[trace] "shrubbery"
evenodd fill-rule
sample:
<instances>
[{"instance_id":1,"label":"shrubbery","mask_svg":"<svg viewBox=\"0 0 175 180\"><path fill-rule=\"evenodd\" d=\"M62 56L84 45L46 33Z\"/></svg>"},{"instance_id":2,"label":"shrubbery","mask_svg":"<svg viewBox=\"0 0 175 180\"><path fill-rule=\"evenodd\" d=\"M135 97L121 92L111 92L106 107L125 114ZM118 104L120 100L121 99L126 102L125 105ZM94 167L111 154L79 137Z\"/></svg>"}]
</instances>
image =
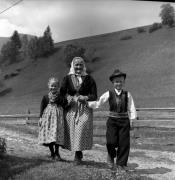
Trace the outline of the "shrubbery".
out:
<instances>
[{"instance_id":1,"label":"shrubbery","mask_svg":"<svg viewBox=\"0 0 175 180\"><path fill-rule=\"evenodd\" d=\"M66 46L64 50L64 54L65 62L68 67L70 67L72 60L74 57L79 56L83 58L84 59L85 59L84 56L85 50L86 52L85 48L81 47L81 46L69 44L69 45Z\"/></svg>"},{"instance_id":2,"label":"shrubbery","mask_svg":"<svg viewBox=\"0 0 175 180\"><path fill-rule=\"evenodd\" d=\"M34 37L29 40L28 45L28 54L30 58L35 59L39 58L40 57L47 57L52 54L53 54L55 50L54 48L54 44L51 33L50 27L48 26L44 32L43 36L38 38L39 37Z\"/></svg>"},{"instance_id":3,"label":"shrubbery","mask_svg":"<svg viewBox=\"0 0 175 180\"><path fill-rule=\"evenodd\" d=\"M151 33L161 28L162 28L162 24L160 23L154 23L150 26L149 31L149 33Z\"/></svg>"},{"instance_id":4,"label":"shrubbery","mask_svg":"<svg viewBox=\"0 0 175 180\"><path fill-rule=\"evenodd\" d=\"M0 155L4 154L5 152L6 154L6 140L4 138L0 138Z\"/></svg>"},{"instance_id":5,"label":"shrubbery","mask_svg":"<svg viewBox=\"0 0 175 180\"><path fill-rule=\"evenodd\" d=\"M87 49L87 50L83 47L81 45L69 44L67 45L66 46L64 50L64 60L68 68L69 66L70 68L71 63L73 59L73 58L78 56L83 58L86 63L86 70L88 74L92 74L90 73L94 72L94 68L95 68L93 64L94 63L98 61L100 61L100 57L97 57L95 53L96 50L94 49Z\"/></svg>"},{"instance_id":6,"label":"shrubbery","mask_svg":"<svg viewBox=\"0 0 175 180\"><path fill-rule=\"evenodd\" d=\"M137 28L137 32L139 33L143 33L147 31L142 27L138 27L140 28Z\"/></svg>"},{"instance_id":7,"label":"shrubbery","mask_svg":"<svg viewBox=\"0 0 175 180\"><path fill-rule=\"evenodd\" d=\"M130 35L126 35L122 37L121 36L120 40L127 40L132 39L132 36Z\"/></svg>"},{"instance_id":8,"label":"shrubbery","mask_svg":"<svg viewBox=\"0 0 175 180\"><path fill-rule=\"evenodd\" d=\"M51 32L50 27L48 26L41 37L29 37L26 35L20 35L19 36L18 31L15 30L9 41L2 46L1 51L0 59L1 63L6 64L11 64L27 58L31 58L36 60L38 58L43 57L47 57L54 53L55 52L54 43Z\"/></svg>"}]
</instances>

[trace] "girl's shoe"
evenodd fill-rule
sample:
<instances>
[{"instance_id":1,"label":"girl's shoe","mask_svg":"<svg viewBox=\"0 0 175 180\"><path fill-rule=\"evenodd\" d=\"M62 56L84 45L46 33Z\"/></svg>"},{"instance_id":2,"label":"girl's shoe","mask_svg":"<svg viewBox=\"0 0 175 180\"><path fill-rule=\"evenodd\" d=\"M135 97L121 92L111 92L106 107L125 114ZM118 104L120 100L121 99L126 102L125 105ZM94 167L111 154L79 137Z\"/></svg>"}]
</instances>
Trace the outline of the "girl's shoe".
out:
<instances>
[{"instance_id":1,"label":"girl's shoe","mask_svg":"<svg viewBox=\"0 0 175 180\"><path fill-rule=\"evenodd\" d=\"M126 170L125 166L123 166L117 165L117 173L122 174L127 172L127 170Z\"/></svg>"},{"instance_id":2,"label":"girl's shoe","mask_svg":"<svg viewBox=\"0 0 175 180\"><path fill-rule=\"evenodd\" d=\"M55 154L51 154L50 157L51 160L55 160Z\"/></svg>"},{"instance_id":3,"label":"girl's shoe","mask_svg":"<svg viewBox=\"0 0 175 180\"><path fill-rule=\"evenodd\" d=\"M58 161L62 161L62 157L61 159L60 154L55 154L55 159Z\"/></svg>"}]
</instances>

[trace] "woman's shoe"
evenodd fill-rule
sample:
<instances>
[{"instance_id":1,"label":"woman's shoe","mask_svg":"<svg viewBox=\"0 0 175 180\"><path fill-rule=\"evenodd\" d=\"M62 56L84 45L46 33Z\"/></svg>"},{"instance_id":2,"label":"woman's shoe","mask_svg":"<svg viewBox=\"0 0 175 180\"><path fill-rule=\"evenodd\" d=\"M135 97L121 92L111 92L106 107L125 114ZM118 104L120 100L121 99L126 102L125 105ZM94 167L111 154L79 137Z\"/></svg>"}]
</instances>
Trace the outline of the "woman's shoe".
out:
<instances>
[{"instance_id":1,"label":"woman's shoe","mask_svg":"<svg viewBox=\"0 0 175 180\"><path fill-rule=\"evenodd\" d=\"M83 153L80 151L76 151L75 153L74 164L76 165L80 165L82 163Z\"/></svg>"},{"instance_id":2,"label":"woman's shoe","mask_svg":"<svg viewBox=\"0 0 175 180\"><path fill-rule=\"evenodd\" d=\"M118 165L117 168L117 172L118 174L122 174L127 172L125 168L125 166L122 166Z\"/></svg>"},{"instance_id":3,"label":"woman's shoe","mask_svg":"<svg viewBox=\"0 0 175 180\"><path fill-rule=\"evenodd\" d=\"M78 165L82 164L82 160L79 158L75 158L74 160L74 164L77 165Z\"/></svg>"}]
</instances>

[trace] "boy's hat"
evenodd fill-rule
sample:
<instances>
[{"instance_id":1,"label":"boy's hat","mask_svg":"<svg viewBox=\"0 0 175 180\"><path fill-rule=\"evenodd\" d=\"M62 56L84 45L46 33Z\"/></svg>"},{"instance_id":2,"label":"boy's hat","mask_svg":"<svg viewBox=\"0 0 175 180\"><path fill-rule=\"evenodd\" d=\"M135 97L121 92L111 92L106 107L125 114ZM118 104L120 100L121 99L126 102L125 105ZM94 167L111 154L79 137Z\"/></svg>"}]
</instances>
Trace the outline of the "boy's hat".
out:
<instances>
[{"instance_id":1,"label":"boy's hat","mask_svg":"<svg viewBox=\"0 0 175 180\"><path fill-rule=\"evenodd\" d=\"M119 69L115 69L113 73L111 74L109 78L110 80L111 81L112 81L114 77L118 77L123 76L125 80L126 76L126 73L121 72Z\"/></svg>"}]
</instances>

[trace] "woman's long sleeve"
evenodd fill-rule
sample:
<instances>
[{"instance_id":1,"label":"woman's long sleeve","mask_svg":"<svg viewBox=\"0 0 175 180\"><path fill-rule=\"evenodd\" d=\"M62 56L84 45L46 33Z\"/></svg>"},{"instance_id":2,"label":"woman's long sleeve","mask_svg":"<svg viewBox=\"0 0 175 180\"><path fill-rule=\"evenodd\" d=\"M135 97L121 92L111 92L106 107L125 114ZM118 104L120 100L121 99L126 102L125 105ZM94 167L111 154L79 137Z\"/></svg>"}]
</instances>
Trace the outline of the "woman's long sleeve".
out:
<instances>
[{"instance_id":1,"label":"woman's long sleeve","mask_svg":"<svg viewBox=\"0 0 175 180\"><path fill-rule=\"evenodd\" d=\"M62 95L61 95L58 97L57 104L63 107L64 109L67 105L67 103L68 103L66 98Z\"/></svg>"},{"instance_id":2,"label":"woman's long sleeve","mask_svg":"<svg viewBox=\"0 0 175 180\"><path fill-rule=\"evenodd\" d=\"M93 101L97 100L97 87L95 82L93 78L91 78L91 84L88 86L90 87L90 91L88 95L88 101Z\"/></svg>"}]
</instances>

